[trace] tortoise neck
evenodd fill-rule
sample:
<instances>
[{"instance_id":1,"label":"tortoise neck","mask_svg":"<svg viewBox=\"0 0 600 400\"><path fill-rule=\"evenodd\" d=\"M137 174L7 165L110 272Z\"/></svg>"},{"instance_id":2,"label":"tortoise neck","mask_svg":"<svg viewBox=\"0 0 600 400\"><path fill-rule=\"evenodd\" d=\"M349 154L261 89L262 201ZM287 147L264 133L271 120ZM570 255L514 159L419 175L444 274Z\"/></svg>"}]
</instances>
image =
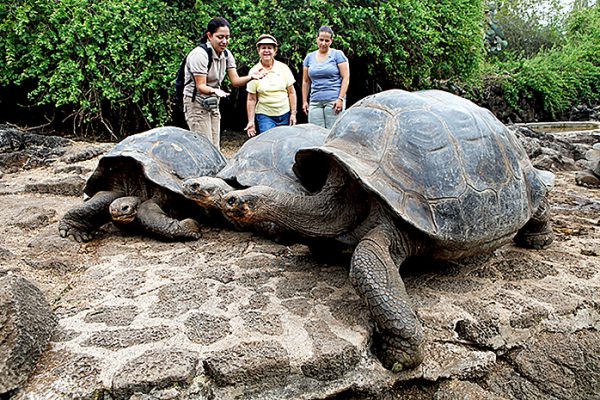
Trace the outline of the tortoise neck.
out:
<instances>
[{"instance_id":1,"label":"tortoise neck","mask_svg":"<svg viewBox=\"0 0 600 400\"><path fill-rule=\"evenodd\" d=\"M283 201L267 202L264 215L268 215L268 219L302 235L310 237L332 238L353 230L368 215L369 201L365 192L355 180L351 179L338 167L332 167L325 183L320 191L311 195L299 195L291 196L287 194L281 196Z\"/></svg>"}]
</instances>

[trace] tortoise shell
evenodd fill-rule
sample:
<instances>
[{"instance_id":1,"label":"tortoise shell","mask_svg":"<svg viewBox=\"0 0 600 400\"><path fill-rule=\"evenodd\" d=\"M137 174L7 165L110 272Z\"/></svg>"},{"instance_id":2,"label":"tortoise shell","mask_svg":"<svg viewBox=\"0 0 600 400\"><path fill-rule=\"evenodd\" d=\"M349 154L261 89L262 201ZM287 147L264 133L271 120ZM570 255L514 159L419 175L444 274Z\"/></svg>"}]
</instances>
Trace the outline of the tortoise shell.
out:
<instances>
[{"instance_id":1,"label":"tortoise shell","mask_svg":"<svg viewBox=\"0 0 600 400\"><path fill-rule=\"evenodd\" d=\"M175 193L182 194L182 182L188 178L202 176L213 176L226 165L226 160L217 148L205 137L184 129L173 127L160 127L141 133L129 136L120 142L110 151L101 158L97 167L88 180L84 189L84 193L90 196L101 190L111 190L110 175L117 172L115 168L124 158L139 164L146 178L152 182Z\"/></svg>"},{"instance_id":2,"label":"tortoise shell","mask_svg":"<svg viewBox=\"0 0 600 400\"><path fill-rule=\"evenodd\" d=\"M390 90L364 98L351 107L337 120L323 146L300 151L297 155L295 169L301 181L309 188L323 183L324 177L314 172L328 160L333 159L362 184L365 189L382 200L397 217L447 246L465 247L478 243L482 244L512 235L528 221L546 193L546 188L515 135L489 111L465 99L443 91L431 90L412 93L400 90Z\"/></svg>"},{"instance_id":3,"label":"tortoise shell","mask_svg":"<svg viewBox=\"0 0 600 400\"><path fill-rule=\"evenodd\" d=\"M234 184L234 186L245 187L264 185L287 192L296 193L305 193L304 188L300 185L296 176L292 170L295 153L301 148L322 145L330 130L312 124L301 124L292 126L278 126L248 140L244 144L221 171L216 176Z\"/></svg>"}]
</instances>

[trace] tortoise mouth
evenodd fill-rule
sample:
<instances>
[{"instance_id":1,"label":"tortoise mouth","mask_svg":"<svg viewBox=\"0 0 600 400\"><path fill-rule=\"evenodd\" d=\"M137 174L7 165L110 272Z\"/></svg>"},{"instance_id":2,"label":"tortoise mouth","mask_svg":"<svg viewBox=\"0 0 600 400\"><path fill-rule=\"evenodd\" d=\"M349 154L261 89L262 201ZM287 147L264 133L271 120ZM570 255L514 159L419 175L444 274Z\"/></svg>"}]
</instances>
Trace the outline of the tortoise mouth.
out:
<instances>
[{"instance_id":1,"label":"tortoise mouth","mask_svg":"<svg viewBox=\"0 0 600 400\"><path fill-rule=\"evenodd\" d=\"M213 206L218 203L218 197L214 193L201 190L196 192L192 194L184 193L188 197L198 205L202 207L208 207Z\"/></svg>"},{"instance_id":2,"label":"tortoise mouth","mask_svg":"<svg viewBox=\"0 0 600 400\"><path fill-rule=\"evenodd\" d=\"M113 221L122 224L128 224L134 221L136 215L134 214L121 214L117 215L113 214L112 217Z\"/></svg>"}]
</instances>

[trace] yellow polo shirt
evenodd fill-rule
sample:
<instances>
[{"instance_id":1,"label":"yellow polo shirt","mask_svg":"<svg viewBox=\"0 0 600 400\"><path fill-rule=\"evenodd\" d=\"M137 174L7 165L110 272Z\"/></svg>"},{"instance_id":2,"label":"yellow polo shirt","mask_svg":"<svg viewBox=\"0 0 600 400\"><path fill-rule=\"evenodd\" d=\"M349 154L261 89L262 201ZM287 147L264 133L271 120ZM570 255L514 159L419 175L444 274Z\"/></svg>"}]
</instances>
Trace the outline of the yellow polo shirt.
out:
<instances>
[{"instance_id":1,"label":"yellow polo shirt","mask_svg":"<svg viewBox=\"0 0 600 400\"><path fill-rule=\"evenodd\" d=\"M257 100L256 113L274 117L282 115L290 111L290 106L287 88L295 83L295 79L291 71L283 62L275 61L273 67L266 76L259 80L251 80L247 85L247 92L257 94ZM250 69L250 75L262 67L260 62Z\"/></svg>"}]
</instances>

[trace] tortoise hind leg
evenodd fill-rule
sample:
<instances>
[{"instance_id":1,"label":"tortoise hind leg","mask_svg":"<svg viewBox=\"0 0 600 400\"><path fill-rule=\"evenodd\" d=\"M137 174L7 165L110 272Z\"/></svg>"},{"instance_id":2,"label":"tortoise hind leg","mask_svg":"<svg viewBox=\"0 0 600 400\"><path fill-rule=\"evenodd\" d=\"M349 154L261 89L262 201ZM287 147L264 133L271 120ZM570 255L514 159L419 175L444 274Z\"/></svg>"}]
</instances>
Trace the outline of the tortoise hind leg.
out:
<instances>
[{"instance_id":1,"label":"tortoise hind leg","mask_svg":"<svg viewBox=\"0 0 600 400\"><path fill-rule=\"evenodd\" d=\"M519 231L515 237L514 240L517 245L523 247L537 249L543 249L550 245L554 239L554 233L553 233L550 221L550 206L546 197L542 202L530 220Z\"/></svg>"},{"instance_id":2,"label":"tortoise hind leg","mask_svg":"<svg viewBox=\"0 0 600 400\"><path fill-rule=\"evenodd\" d=\"M200 227L197 221L190 218L180 221L167 215L162 209L154 200L150 199L142 203L138 208L137 219L141 227L150 233L160 237L166 240L195 240L200 238Z\"/></svg>"},{"instance_id":3,"label":"tortoise hind leg","mask_svg":"<svg viewBox=\"0 0 600 400\"><path fill-rule=\"evenodd\" d=\"M61 237L66 237L71 236L78 242L86 242L92 239L92 233L106 223L110 221L109 206L114 200L122 196L122 193L113 191L100 191L81 205L71 209L64 215L59 224L59 233Z\"/></svg>"},{"instance_id":4,"label":"tortoise hind leg","mask_svg":"<svg viewBox=\"0 0 600 400\"><path fill-rule=\"evenodd\" d=\"M377 326L381 339L380 343L375 343L379 358L383 365L394 372L415 367L423 361L422 345L423 341L423 329L412 308L397 266L390 253L393 235L390 230L379 226L370 231L358 244L352 256L350 274L350 278L356 290L366 303ZM405 250L402 260L409 254Z\"/></svg>"}]
</instances>

